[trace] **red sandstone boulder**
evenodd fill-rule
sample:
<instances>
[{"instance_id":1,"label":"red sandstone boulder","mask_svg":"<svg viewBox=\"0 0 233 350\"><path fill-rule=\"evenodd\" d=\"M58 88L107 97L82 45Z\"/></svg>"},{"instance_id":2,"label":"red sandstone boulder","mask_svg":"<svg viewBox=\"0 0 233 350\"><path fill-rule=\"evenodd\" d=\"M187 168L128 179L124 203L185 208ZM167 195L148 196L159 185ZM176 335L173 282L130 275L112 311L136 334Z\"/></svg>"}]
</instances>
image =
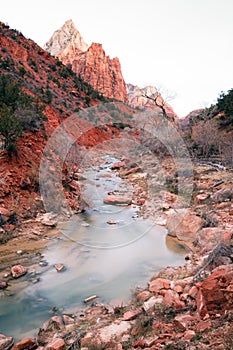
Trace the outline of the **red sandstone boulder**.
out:
<instances>
[{"instance_id":1,"label":"red sandstone boulder","mask_svg":"<svg viewBox=\"0 0 233 350\"><path fill-rule=\"evenodd\" d=\"M202 220L201 218L190 212L186 212L183 210L178 211L180 212L174 211L172 211L168 216L167 223L168 231L168 235L175 237L176 237L180 240L189 242L193 242L195 241L197 237L197 233L200 229L201 228Z\"/></svg>"},{"instance_id":2,"label":"red sandstone boulder","mask_svg":"<svg viewBox=\"0 0 233 350\"><path fill-rule=\"evenodd\" d=\"M46 350L64 350L65 348L65 343L63 339L61 338L55 338L47 345Z\"/></svg>"},{"instance_id":3,"label":"red sandstone boulder","mask_svg":"<svg viewBox=\"0 0 233 350\"><path fill-rule=\"evenodd\" d=\"M160 278L156 278L158 279L155 279L149 282L149 291L155 293L159 292L162 289L169 289L170 287L170 285L171 281L166 279Z\"/></svg>"},{"instance_id":4,"label":"red sandstone boulder","mask_svg":"<svg viewBox=\"0 0 233 350\"><path fill-rule=\"evenodd\" d=\"M174 320L174 324L182 331L189 329L189 327L193 325L199 320L199 316L198 315L182 314L181 315L177 315Z\"/></svg>"},{"instance_id":5,"label":"red sandstone boulder","mask_svg":"<svg viewBox=\"0 0 233 350\"><path fill-rule=\"evenodd\" d=\"M141 312L140 310L131 310L126 312L125 312L123 316L123 320L126 321L132 320L136 318Z\"/></svg>"},{"instance_id":6,"label":"red sandstone boulder","mask_svg":"<svg viewBox=\"0 0 233 350\"><path fill-rule=\"evenodd\" d=\"M20 265L16 265L11 268L11 273L13 277L14 278L18 278L26 274L27 273L27 269L24 266Z\"/></svg>"},{"instance_id":7,"label":"red sandstone boulder","mask_svg":"<svg viewBox=\"0 0 233 350\"><path fill-rule=\"evenodd\" d=\"M11 350L31 350L37 348L37 344L35 339L29 338L25 338L27 339L24 339L16 344L15 344Z\"/></svg>"},{"instance_id":8,"label":"red sandstone boulder","mask_svg":"<svg viewBox=\"0 0 233 350\"><path fill-rule=\"evenodd\" d=\"M132 199L128 197L124 197L113 195L108 195L108 196L104 198L104 202L105 204L116 205L130 205L132 203Z\"/></svg>"}]
</instances>

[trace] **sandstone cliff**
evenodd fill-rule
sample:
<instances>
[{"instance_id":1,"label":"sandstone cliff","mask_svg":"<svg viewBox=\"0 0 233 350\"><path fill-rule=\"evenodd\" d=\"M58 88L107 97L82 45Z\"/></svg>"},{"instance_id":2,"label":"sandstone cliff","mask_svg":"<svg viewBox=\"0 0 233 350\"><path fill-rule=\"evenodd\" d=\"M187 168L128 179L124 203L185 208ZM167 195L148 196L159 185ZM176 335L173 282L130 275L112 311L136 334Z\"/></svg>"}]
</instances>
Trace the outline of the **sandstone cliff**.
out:
<instances>
[{"instance_id":1,"label":"sandstone cliff","mask_svg":"<svg viewBox=\"0 0 233 350\"><path fill-rule=\"evenodd\" d=\"M71 65L73 70L76 74L81 76L83 80L90 84L94 88L106 97L115 99L124 102L128 102L128 98L126 89L126 85L121 70L121 66L118 58L111 58L105 54L101 44L94 43L93 42L89 48L82 38L80 34L73 24L71 19L64 24L62 28L56 31L51 38L45 45L46 50L53 55L58 57L64 64Z\"/></svg>"},{"instance_id":2,"label":"sandstone cliff","mask_svg":"<svg viewBox=\"0 0 233 350\"><path fill-rule=\"evenodd\" d=\"M130 105L133 107L139 107L144 110L146 109L153 110L160 112L161 112L161 109L157 106L155 104L153 100L147 98L146 96L152 97L158 94L158 104L163 105L167 115L171 118L175 120L179 120L176 114L170 105L167 103L165 101L158 91L159 90L155 87L151 86L147 86L143 88L130 84L127 84L127 91Z\"/></svg>"}]
</instances>

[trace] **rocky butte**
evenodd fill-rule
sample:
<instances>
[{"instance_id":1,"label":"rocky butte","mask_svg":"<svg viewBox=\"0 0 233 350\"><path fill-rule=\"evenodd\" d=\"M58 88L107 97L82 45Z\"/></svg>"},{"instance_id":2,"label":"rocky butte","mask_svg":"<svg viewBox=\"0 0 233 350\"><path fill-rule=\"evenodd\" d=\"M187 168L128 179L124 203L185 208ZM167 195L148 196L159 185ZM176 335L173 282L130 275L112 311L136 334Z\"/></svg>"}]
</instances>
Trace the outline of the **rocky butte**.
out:
<instances>
[{"instance_id":1,"label":"rocky butte","mask_svg":"<svg viewBox=\"0 0 233 350\"><path fill-rule=\"evenodd\" d=\"M128 102L128 97L125 82L121 70L121 66L118 58L111 59L105 52L101 44L96 43L92 43L90 47L85 43L79 32L76 28L72 20L68 20L61 28L54 33L49 41L45 44L45 48L49 53L58 58L66 65L71 65L72 69L76 74L81 76L83 80L89 83L94 89L98 91L106 97L115 99L116 100L124 102Z\"/></svg>"}]
</instances>

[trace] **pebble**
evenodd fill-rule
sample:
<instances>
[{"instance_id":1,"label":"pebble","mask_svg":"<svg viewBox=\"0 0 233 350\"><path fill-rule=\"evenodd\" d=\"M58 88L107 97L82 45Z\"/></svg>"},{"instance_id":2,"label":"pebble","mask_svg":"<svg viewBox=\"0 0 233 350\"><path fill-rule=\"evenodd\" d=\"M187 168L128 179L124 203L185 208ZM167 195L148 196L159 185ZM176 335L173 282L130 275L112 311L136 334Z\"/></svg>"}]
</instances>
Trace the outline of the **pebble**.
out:
<instances>
[{"instance_id":1,"label":"pebble","mask_svg":"<svg viewBox=\"0 0 233 350\"><path fill-rule=\"evenodd\" d=\"M82 223L81 226L85 227L89 227L91 225L87 223Z\"/></svg>"},{"instance_id":2,"label":"pebble","mask_svg":"<svg viewBox=\"0 0 233 350\"><path fill-rule=\"evenodd\" d=\"M65 268L66 267L62 264L58 263L53 266L56 268L57 272L60 272L64 270Z\"/></svg>"},{"instance_id":3,"label":"pebble","mask_svg":"<svg viewBox=\"0 0 233 350\"><path fill-rule=\"evenodd\" d=\"M117 223L117 222L113 220L109 220L106 222L110 225L118 224Z\"/></svg>"}]
</instances>

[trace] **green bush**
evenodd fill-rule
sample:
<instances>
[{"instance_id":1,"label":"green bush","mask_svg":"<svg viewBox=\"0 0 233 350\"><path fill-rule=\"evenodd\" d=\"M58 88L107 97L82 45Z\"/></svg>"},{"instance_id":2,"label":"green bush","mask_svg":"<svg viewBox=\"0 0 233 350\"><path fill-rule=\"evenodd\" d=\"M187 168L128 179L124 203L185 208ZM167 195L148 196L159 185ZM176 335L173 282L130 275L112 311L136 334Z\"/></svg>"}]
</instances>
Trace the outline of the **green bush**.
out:
<instances>
[{"instance_id":1,"label":"green bush","mask_svg":"<svg viewBox=\"0 0 233 350\"><path fill-rule=\"evenodd\" d=\"M226 93L222 92L219 97L217 101L217 105L219 112L224 112L224 114L221 118L220 116L220 126L224 127L229 125L233 126L233 88Z\"/></svg>"},{"instance_id":2,"label":"green bush","mask_svg":"<svg viewBox=\"0 0 233 350\"><path fill-rule=\"evenodd\" d=\"M21 135L22 131L22 127L20 119L15 115L12 112L11 108L5 106L1 109L0 114L0 134L3 138L4 139L4 143L3 147L10 153L16 153L17 149L15 144L18 137Z\"/></svg>"}]
</instances>

